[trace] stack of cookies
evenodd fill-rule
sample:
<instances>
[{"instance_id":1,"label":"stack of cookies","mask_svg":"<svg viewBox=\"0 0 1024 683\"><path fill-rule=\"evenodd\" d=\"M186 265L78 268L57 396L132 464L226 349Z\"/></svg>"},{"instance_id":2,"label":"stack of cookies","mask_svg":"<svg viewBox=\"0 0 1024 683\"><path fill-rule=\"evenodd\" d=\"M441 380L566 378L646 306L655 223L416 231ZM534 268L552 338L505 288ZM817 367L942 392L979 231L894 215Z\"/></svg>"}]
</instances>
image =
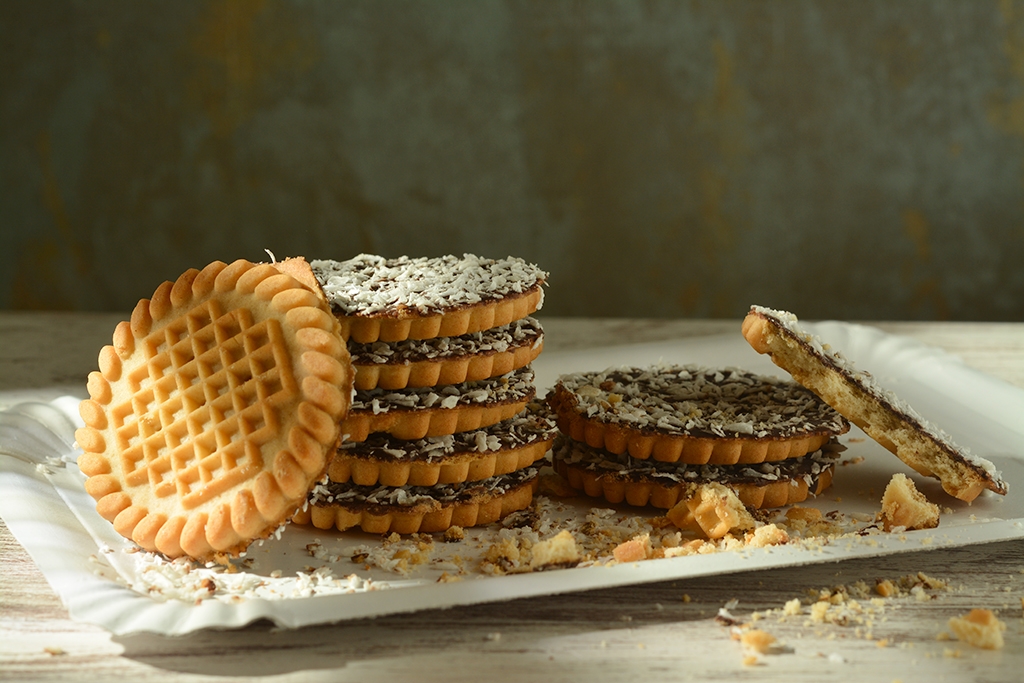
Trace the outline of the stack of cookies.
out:
<instances>
[{"instance_id":1,"label":"stack of cookies","mask_svg":"<svg viewBox=\"0 0 1024 683\"><path fill-rule=\"evenodd\" d=\"M542 326L529 315L541 307L546 273L516 257L491 261L473 255L393 259L364 254L347 261L312 261L313 270L341 327L355 371L355 388L351 408L341 424L342 442L329 467L328 481L312 490L307 508L295 515L294 521L343 530L356 527L371 533L433 532L493 522L530 504L539 474L534 464L545 456L558 430L546 406L537 400L531 363L543 349Z\"/></svg>"},{"instance_id":2,"label":"stack of cookies","mask_svg":"<svg viewBox=\"0 0 1024 683\"><path fill-rule=\"evenodd\" d=\"M769 508L797 503L828 488L838 454L843 448L835 438L849 429L849 423L816 395L795 382L757 375L737 368L710 368L692 365L661 365L647 368L627 367L562 376L548 398L563 434L554 447L554 466L572 487L611 502L671 509L693 497L700 487L725 485L749 508Z\"/></svg>"}]
</instances>

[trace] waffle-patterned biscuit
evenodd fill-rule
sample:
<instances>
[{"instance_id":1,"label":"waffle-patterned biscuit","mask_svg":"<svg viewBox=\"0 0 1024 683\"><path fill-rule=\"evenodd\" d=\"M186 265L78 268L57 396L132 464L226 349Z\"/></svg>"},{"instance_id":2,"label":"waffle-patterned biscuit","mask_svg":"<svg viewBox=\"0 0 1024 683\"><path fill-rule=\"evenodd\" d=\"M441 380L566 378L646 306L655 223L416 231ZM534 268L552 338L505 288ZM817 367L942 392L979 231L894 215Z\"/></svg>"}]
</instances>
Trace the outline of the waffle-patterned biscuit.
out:
<instances>
[{"instance_id":1,"label":"waffle-patterned biscuit","mask_svg":"<svg viewBox=\"0 0 1024 683\"><path fill-rule=\"evenodd\" d=\"M880 387L868 373L859 370L850 362L800 326L797 318L792 313L754 306L743 322L742 333L749 344L760 353L769 354L774 363L791 374L795 380L814 392L883 446L921 474L938 479L946 493L969 503L985 489L1004 495L1008 487L992 463L955 444L948 435L927 421L893 393Z\"/></svg>"},{"instance_id":2,"label":"waffle-patterned biscuit","mask_svg":"<svg viewBox=\"0 0 1024 683\"><path fill-rule=\"evenodd\" d=\"M159 287L151 299L140 300L129 321L116 326L112 343L99 353L99 371L89 374L89 397L79 408L86 426L75 434L82 451L77 464L88 478L84 487L97 501L97 511L122 534L144 548L173 557L209 558L220 553L237 554L256 538L265 537L291 516L326 470L326 456L336 447L340 421L350 404L352 373L336 321L322 296L271 265L257 265L240 260L228 265L216 261L200 271L193 269Z\"/></svg>"},{"instance_id":3,"label":"waffle-patterned biscuit","mask_svg":"<svg viewBox=\"0 0 1024 683\"><path fill-rule=\"evenodd\" d=\"M538 468L531 467L477 482L429 487L366 487L330 482L317 486L310 495L308 507L300 510L293 518L296 523L309 524L321 529L335 528L341 531L357 527L368 533L428 533L445 531L453 526L468 527L490 524L513 512L524 509L531 504L538 477Z\"/></svg>"},{"instance_id":4,"label":"waffle-patterned biscuit","mask_svg":"<svg viewBox=\"0 0 1024 683\"><path fill-rule=\"evenodd\" d=\"M443 387L411 388L390 392L379 389L356 392L350 409L342 424L343 440L351 442L364 442L371 433L384 432L402 440L413 440L479 429L509 418L521 412L536 395L533 370L527 367L499 377Z\"/></svg>"},{"instance_id":5,"label":"waffle-patterned biscuit","mask_svg":"<svg viewBox=\"0 0 1024 683\"><path fill-rule=\"evenodd\" d=\"M356 372L355 385L357 390L417 388L460 383L479 380L507 373L530 364L541 353L543 346L543 333L540 323L531 316L499 327L455 337L439 337L427 340L407 340L400 342L375 342L367 344L349 343L349 349Z\"/></svg>"},{"instance_id":6,"label":"waffle-patterned biscuit","mask_svg":"<svg viewBox=\"0 0 1024 683\"><path fill-rule=\"evenodd\" d=\"M530 466L545 456L557 434L557 426L546 405L539 402L531 402L523 412L509 419L479 430L409 441L394 439L385 434L373 434L364 442L342 444L329 466L328 475L332 481L342 483L350 481L360 486L429 486L482 480Z\"/></svg>"},{"instance_id":7,"label":"waffle-patterned biscuit","mask_svg":"<svg viewBox=\"0 0 1024 683\"><path fill-rule=\"evenodd\" d=\"M689 497L696 485L718 483L730 487L747 507L756 509L778 507L799 503L824 491L831 483L837 456L843 447L832 441L822 449L801 457L753 465L690 465L635 459L626 454L611 454L566 438L560 438L554 446L553 461L555 470L565 478L573 488L610 502L669 509Z\"/></svg>"},{"instance_id":8,"label":"waffle-patterned biscuit","mask_svg":"<svg viewBox=\"0 0 1024 683\"><path fill-rule=\"evenodd\" d=\"M346 261L316 260L311 265L341 323L343 336L359 343L452 337L500 326L527 316L541 308L543 301L543 286L548 273L515 257L497 260L481 258L475 255L387 259L380 256L363 254Z\"/></svg>"},{"instance_id":9,"label":"waffle-patterned biscuit","mask_svg":"<svg viewBox=\"0 0 1024 683\"><path fill-rule=\"evenodd\" d=\"M557 414L560 429L573 439L616 454L627 452L635 458L692 464L752 464L801 456L818 450L834 436L848 431L849 423L815 395L794 382L758 375L736 368L715 369L692 365L660 365L647 368L626 367L561 376L548 399Z\"/></svg>"}]
</instances>

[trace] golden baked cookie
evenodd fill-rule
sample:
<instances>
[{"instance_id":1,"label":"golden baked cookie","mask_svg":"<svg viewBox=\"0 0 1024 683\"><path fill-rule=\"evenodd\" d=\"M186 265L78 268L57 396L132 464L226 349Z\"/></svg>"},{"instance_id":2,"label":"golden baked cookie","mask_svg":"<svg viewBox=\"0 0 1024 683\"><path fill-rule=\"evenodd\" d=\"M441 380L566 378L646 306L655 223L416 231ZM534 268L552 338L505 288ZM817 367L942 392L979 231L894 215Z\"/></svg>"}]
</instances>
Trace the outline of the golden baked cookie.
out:
<instances>
[{"instance_id":1,"label":"golden baked cookie","mask_svg":"<svg viewBox=\"0 0 1024 683\"><path fill-rule=\"evenodd\" d=\"M365 442L343 443L335 455L328 469L329 479L341 483L351 481L357 485L428 486L476 481L507 473L532 465L546 455L557 433L556 424L545 403L532 402L519 414L494 425L477 430L410 441L399 440L384 434L371 434Z\"/></svg>"},{"instance_id":2,"label":"golden baked cookie","mask_svg":"<svg viewBox=\"0 0 1024 683\"><path fill-rule=\"evenodd\" d=\"M949 436L927 421L910 406L890 392L885 390L867 373L859 370L849 361L800 326L798 319L792 313L754 306L743 322L742 333L749 344L758 352L769 355L774 363L791 374L795 380L812 391L919 473L938 479L947 493L964 501L971 501L986 489L1004 495L1008 487L992 463L955 444Z\"/></svg>"},{"instance_id":3,"label":"golden baked cookie","mask_svg":"<svg viewBox=\"0 0 1024 683\"><path fill-rule=\"evenodd\" d=\"M626 454L612 454L560 436L556 441L553 451L553 466L572 487L594 497L603 498L609 502L669 509L688 497L696 485L715 483L730 487L747 507L756 509L778 507L799 503L824 491L831 483L837 456L844 448L834 441L819 450L801 457L752 465L691 465L636 459Z\"/></svg>"},{"instance_id":4,"label":"golden baked cookie","mask_svg":"<svg viewBox=\"0 0 1024 683\"><path fill-rule=\"evenodd\" d=\"M531 316L495 328L454 337L438 337L426 340L406 340L399 342L376 342L364 344L349 341L349 350L356 373L355 384L357 390L417 388L475 381L507 373L528 365L539 356L543 347L543 333L540 323Z\"/></svg>"},{"instance_id":5,"label":"golden baked cookie","mask_svg":"<svg viewBox=\"0 0 1024 683\"><path fill-rule=\"evenodd\" d=\"M341 426L344 442L362 442L372 433L385 432L399 439L413 440L479 429L512 417L522 411L535 395L534 374L531 368L527 367L501 376L462 384L388 391L380 389L356 392L350 409Z\"/></svg>"},{"instance_id":6,"label":"golden baked cookie","mask_svg":"<svg viewBox=\"0 0 1024 683\"><path fill-rule=\"evenodd\" d=\"M556 412L560 429L575 440L617 454L627 452L635 458L692 464L752 464L801 456L818 450L834 436L847 432L850 424L814 394L794 382L758 375L736 368L708 368L695 365L660 365L644 368L626 367L561 376L547 400Z\"/></svg>"},{"instance_id":7,"label":"golden baked cookie","mask_svg":"<svg viewBox=\"0 0 1024 683\"><path fill-rule=\"evenodd\" d=\"M368 487L330 482L318 485L310 495L308 506L298 511L293 518L296 523L309 524L321 529L337 529L341 531L357 527L368 533L427 533L444 531L453 526L466 528L495 522L513 512L527 508L531 504L537 483L538 468L528 467L511 473L476 482L426 487L405 486L401 487Z\"/></svg>"},{"instance_id":8,"label":"golden baked cookie","mask_svg":"<svg viewBox=\"0 0 1024 683\"><path fill-rule=\"evenodd\" d=\"M145 549L173 557L187 555L200 560L219 554L235 555L288 520L326 470L327 456L337 445L340 421L349 407L353 372L335 320L322 295L272 265L237 261L229 265L216 261L200 271L190 270L158 288L151 299L140 300L129 321L120 323L113 333L113 343L99 353L99 371L89 374L89 397L79 408L86 426L75 433L83 452L78 461L101 516L112 522L116 530ZM285 269L302 266L293 261Z\"/></svg>"},{"instance_id":9,"label":"golden baked cookie","mask_svg":"<svg viewBox=\"0 0 1024 683\"><path fill-rule=\"evenodd\" d=\"M343 337L359 343L452 337L500 326L527 316L541 308L543 301L543 286L548 273L518 258L486 259L475 255L388 259L375 255L363 254L347 261L317 260L310 263L335 313L341 322Z\"/></svg>"}]
</instances>

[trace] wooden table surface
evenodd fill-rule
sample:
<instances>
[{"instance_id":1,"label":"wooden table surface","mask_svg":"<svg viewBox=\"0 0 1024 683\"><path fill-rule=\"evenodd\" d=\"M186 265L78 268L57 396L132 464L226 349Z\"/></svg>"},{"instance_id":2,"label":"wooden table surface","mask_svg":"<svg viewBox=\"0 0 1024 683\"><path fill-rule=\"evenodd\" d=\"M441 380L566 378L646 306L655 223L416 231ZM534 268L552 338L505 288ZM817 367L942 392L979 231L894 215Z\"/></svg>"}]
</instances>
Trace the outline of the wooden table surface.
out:
<instances>
[{"instance_id":1,"label":"wooden table surface","mask_svg":"<svg viewBox=\"0 0 1024 683\"><path fill-rule=\"evenodd\" d=\"M880 558L660 583L425 612L285 631L263 623L232 631L205 631L182 637L143 635L115 637L98 627L74 622L26 552L0 523L0 680L208 681L212 680L453 681L509 680L540 681L782 680L789 681L1024 681L1024 540L912 553ZM0 408L17 401L83 392L86 374L121 316L104 314L0 313ZM807 619L766 619L757 624L780 640L781 646L752 665L744 664L743 649L716 615L731 600L739 601L731 614L747 620L753 611L782 608L787 601L836 586L904 577L918 572L949 582L950 589L884 600L869 622L812 623ZM877 326L960 354L970 366L1024 388L1024 324L886 323ZM739 321L595 320L544 318L547 351L738 332ZM1004 649L990 652L937 638L951 618L977 606L996 610L1007 626Z\"/></svg>"}]
</instances>

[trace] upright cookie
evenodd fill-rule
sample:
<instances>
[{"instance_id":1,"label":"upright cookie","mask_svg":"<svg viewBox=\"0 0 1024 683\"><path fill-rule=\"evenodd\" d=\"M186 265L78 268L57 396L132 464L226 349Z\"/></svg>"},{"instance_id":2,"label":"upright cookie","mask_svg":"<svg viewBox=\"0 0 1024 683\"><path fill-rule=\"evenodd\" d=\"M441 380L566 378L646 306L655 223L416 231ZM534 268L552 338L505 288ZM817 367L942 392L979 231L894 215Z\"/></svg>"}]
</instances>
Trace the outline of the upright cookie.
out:
<instances>
[{"instance_id":1,"label":"upright cookie","mask_svg":"<svg viewBox=\"0 0 1024 683\"><path fill-rule=\"evenodd\" d=\"M243 551L252 540L269 535L305 501L309 489L324 475L328 455L337 445L340 423L350 405L353 373L337 322L321 293L271 265L257 265L241 260L228 265L216 261L200 271L190 270L158 288L151 299L140 300L129 321L116 326L112 343L99 353L99 371L89 374L89 397L79 408L86 426L76 432L86 489L97 501L97 510L120 533L145 549L173 557L187 555L200 560Z\"/></svg>"},{"instance_id":2,"label":"upright cookie","mask_svg":"<svg viewBox=\"0 0 1024 683\"><path fill-rule=\"evenodd\" d=\"M774 363L791 374L795 380L810 389L912 468L923 475L938 479L947 493L964 501L972 501L986 488L1001 495L1006 493L1008 487L992 463L958 446L942 431L927 421L911 407L891 392L885 390L867 373L856 369L853 364L800 326L796 316L788 312L753 306L743 322L742 333L749 344L760 353L769 354Z\"/></svg>"},{"instance_id":3,"label":"upright cookie","mask_svg":"<svg viewBox=\"0 0 1024 683\"><path fill-rule=\"evenodd\" d=\"M543 302L543 285L548 274L519 258L485 259L475 255L387 259L380 256L363 254L347 261L317 260L310 263L341 325L343 337L359 343L452 337L500 326L527 316L540 308Z\"/></svg>"}]
</instances>

